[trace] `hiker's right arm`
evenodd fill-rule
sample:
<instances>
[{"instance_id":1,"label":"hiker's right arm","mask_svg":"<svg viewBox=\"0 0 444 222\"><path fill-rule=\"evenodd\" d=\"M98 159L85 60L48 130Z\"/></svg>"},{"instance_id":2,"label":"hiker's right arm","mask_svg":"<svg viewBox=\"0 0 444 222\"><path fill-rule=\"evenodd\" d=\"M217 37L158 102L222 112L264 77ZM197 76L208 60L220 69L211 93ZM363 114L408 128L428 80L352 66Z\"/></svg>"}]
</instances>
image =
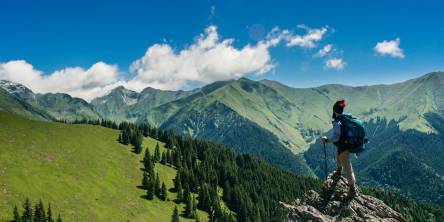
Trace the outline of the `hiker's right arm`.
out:
<instances>
[{"instance_id":1,"label":"hiker's right arm","mask_svg":"<svg viewBox=\"0 0 444 222\"><path fill-rule=\"evenodd\" d=\"M330 138L331 142L334 143L339 141L341 137L341 123L339 121L335 121L334 123L333 121L333 128Z\"/></svg>"},{"instance_id":2,"label":"hiker's right arm","mask_svg":"<svg viewBox=\"0 0 444 222\"><path fill-rule=\"evenodd\" d=\"M322 136L321 139L324 143L330 143L328 142L334 143L339 141L341 136L341 126L340 122L333 122L333 128L329 136Z\"/></svg>"}]
</instances>

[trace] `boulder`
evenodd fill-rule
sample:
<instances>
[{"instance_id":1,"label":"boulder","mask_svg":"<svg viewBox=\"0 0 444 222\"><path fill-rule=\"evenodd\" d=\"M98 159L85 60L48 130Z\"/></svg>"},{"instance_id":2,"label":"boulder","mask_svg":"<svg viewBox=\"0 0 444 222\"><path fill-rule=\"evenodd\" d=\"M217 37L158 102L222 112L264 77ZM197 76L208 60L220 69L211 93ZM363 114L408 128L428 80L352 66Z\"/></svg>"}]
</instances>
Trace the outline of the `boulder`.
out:
<instances>
[{"instance_id":1,"label":"boulder","mask_svg":"<svg viewBox=\"0 0 444 222\"><path fill-rule=\"evenodd\" d=\"M355 196L350 196L348 192L349 190L348 184L346 178L342 177L338 177L334 178L331 173L325 182L324 182L322 191L320 194L312 190L308 192L300 199L295 200L294 203L280 203L288 212L288 221L302 221L325 222L331 222L335 221L344 222L349 222L360 221L365 222L369 221L374 222L406 222L406 219L399 213L395 211L384 203L384 202L374 197L362 194L358 192Z\"/></svg>"}]
</instances>

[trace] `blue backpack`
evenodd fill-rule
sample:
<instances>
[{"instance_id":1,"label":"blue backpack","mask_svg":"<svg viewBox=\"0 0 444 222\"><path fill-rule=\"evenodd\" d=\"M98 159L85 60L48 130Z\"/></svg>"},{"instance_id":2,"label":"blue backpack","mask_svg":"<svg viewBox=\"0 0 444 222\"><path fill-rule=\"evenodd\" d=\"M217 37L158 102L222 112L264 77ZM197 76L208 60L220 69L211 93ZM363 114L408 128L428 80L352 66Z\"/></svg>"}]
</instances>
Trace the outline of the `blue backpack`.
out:
<instances>
[{"instance_id":1,"label":"blue backpack","mask_svg":"<svg viewBox=\"0 0 444 222\"><path fill-rule=\"evenodd\" d=\"M342 133L339 143L341 146L345 146L349 152L354 153L359 153L365 150L365 145L368 141L366 137L366 134L363 121L360 120L354 117L350 114L342 114L337 117L340 122L341 122L342 126Z\"/></svg>"}]
</instances>

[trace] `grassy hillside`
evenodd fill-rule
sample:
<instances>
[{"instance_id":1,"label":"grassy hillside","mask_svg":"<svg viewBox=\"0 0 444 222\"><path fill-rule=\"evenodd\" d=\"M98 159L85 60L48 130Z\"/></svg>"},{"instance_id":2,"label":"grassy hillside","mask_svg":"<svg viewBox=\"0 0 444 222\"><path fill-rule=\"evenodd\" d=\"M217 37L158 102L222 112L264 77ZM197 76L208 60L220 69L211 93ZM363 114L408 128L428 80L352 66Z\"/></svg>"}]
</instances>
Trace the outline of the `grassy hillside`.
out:
<instances>
[{"instance_id":1,"label":"grassy hillside","mask_svg":"<svg viewBox=\"0 0 444 222\"><path fill-rule=\"evenodd\" d=\"M40 199L46 203L51 201L55 212L60 212L65 221L141 221L169 221L174 208L176 204L172 201L161 201L156 198L151 201L144 199L145 191L138 188L142 178L141 164L142 155L137 155L131 152L129 147L119 144L116 140L118 131L90 125L71 125L56 123L27 120L4 112L0 112L0 174L0 222L10 219L13 205L20 205L27 196L34 201ZM156 163L156 170L160 176L160 180L166 183L168 189L173 187L172 181L176 173L175 169ZM153 149L157 141L149 138L144 140L144 146ZM207 218L206 214L199 211L200 218ZM174 193L168 193L169 199L174 199ZM184 205L177 205L181 211ZM181 218L184 222L189 220Z\"/></svg>"}]
</instances>

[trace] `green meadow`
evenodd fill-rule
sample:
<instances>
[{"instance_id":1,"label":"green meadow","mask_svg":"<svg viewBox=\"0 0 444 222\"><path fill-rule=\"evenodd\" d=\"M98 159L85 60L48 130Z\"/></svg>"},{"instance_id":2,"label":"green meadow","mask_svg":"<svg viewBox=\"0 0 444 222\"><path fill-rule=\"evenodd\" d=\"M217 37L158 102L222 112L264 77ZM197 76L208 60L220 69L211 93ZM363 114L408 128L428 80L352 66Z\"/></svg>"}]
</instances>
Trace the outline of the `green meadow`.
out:
<instances>
[{"instance_id":1,"label":"green meadow","mask_svg":"<svg viewBox=\"0 0 444 222\"><path fill-rule=\"evenodd\" d=\"M174 203L175 193L168 191L168 201L161 201L156 197L150 201L144 198L147 192L137 187L141 184L142 174L142 163L143 153L138 155L132 152L131 146L126 146L117 142L119 131L91 125L75 125L29 120L6 113L0 111L0 221L7 221L11 219L14 204L20 207L27 197L34 203L39 200L43 201L46 207L49 201L52 206L54 215L60 213L64 221L170 221L174 207L178 206L179 212L183 211L184 205ZM155 169L159 174L160 180L165 183L169 191L173 186L173 182L176 172L174 168L157 163ZM143 148L149 147L152 155L157 141L151 138L144 138ZM198 216L201 221L207 220L208 215L204 212L198 210ZM165 144L159 142L162 153ZM192 221L181 216L181 221Z\"/></svg>"}]
</instances>

